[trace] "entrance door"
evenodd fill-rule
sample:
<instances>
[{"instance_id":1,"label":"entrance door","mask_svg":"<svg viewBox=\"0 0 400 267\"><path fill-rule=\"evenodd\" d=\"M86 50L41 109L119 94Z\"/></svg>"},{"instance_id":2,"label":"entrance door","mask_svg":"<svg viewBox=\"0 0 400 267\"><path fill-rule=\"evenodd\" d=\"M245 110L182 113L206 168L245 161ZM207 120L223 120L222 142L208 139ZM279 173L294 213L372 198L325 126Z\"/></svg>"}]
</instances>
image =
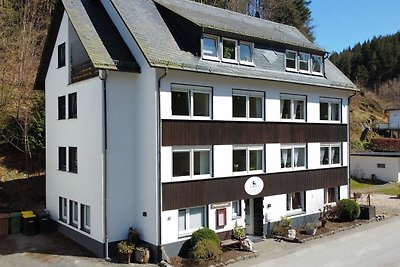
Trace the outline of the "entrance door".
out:
<instances>
[{"instance_id":1,"label":"entrance door","mask_svg":"<svg viewBox=\"0 0 400 267\"><path fill-rule=\"evenodd\" d=\"M245 226L246 234L251 235L255 234L254 233L254 200L252 199L246 199L245 202Z\"/></svg>"}]
</instances>

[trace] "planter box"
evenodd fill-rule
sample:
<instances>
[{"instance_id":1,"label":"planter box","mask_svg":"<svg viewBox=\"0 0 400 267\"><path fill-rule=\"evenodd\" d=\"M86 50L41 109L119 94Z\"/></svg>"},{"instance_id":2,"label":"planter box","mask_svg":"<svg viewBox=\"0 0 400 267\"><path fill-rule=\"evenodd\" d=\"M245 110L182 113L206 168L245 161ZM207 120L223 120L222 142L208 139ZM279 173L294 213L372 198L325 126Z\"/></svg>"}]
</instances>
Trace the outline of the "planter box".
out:
<instances>
[{"instance_id":1,"label":"planter box","mask_svg":"<svg viewBox=\"0 0 400 267\"><path fill-rule=\"evenodd\" d=\"M376 214L376 211L375 206L360 206L360 214L359 219L364 219L369 220L375 218Z\"/></svg>"}]
</instances>

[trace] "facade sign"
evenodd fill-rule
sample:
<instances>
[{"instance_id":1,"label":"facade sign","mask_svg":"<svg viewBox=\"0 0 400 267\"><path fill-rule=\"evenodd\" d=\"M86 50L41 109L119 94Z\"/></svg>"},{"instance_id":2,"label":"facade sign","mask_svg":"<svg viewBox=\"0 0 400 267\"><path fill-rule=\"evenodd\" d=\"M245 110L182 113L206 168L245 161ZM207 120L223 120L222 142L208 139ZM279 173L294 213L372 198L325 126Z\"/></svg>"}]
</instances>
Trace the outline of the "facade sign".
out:
<instances>
[{"instance_id":1,"label":"facade sign","mask_svg":"<svg viewBox=\"0 0 400 267\"><path fill-rule=\"evenodd\" d=\"M253 196L258 194L262 191L264 187L264 183L262 179L259 177L254 176L252 177L251 177L245 182L244 187L246 193Z\"/></svg>"}]
</instances>

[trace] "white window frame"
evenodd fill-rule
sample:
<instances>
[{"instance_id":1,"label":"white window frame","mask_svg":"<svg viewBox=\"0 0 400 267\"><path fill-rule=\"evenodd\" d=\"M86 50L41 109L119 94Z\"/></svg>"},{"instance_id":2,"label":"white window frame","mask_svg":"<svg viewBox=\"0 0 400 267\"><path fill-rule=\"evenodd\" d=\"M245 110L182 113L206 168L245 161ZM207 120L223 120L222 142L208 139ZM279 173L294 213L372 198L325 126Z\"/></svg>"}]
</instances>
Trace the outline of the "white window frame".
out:
<instances>
[{"instance_id":1,"label":"white window frame","mask_svg":"<svg viewBox=\"0 0 400 267\"><path fill-rule=\"evenodd\" d=\"M326 120L321 119L321 111L320 113L320 117L319 117L321 122L338 123L340 123L342 118L342 108L341 101L340 99L330 98L321 97L320 100L320 106L321 108L321 103L329 104L328 105L328 119ZM332 104L338 104L339 108L338 109L338 120L332 120ZM319 110L320 111L322 109L319 109Z\"/></svg>"},{"instance_id":2,"label":"white window frame","mask_svg":"<svg viewBox=\"0 0 400 267\"><path fill-rule=\"evenodd\" d=\"M238 41L234 39L226 38L222 37L221 44L221 50L220 55L221 53L221 59L223 62L232 63L238 63ZM228 41L236 43L235 44L235 59L230 59L224 58L224 41Z\"/></svg>"},{"instance_id":3,"label":"white window frame","mask_svg":"<svg viewBox=\"0 0 400 267\"><path fill-rule=\"evenodd\" d=\"M171 167L172 165L171 172L171 176L173 181L179 181L195 179L202 179L211 178L213 174L213 153L212 146L200 146L196 147L189 147L191 148L183 147L174 147L172 148ZM173 171L173 154L176 152L189 152L189 175L187 176L174 176ZM203 151L208 151L209 153L209 163L210 173L208 174L195 175L194 172L194 153L196 152L200 152Z\"/></svg>"},{"instance_id":4,"label":"white window frame","mask_svg":"<svg viewBox=\"0 0 400 267\"><path fill-rule=\"evenodd\" d=\"M77 227L79 226L79 203L75 201L71 200L70 201L70 215L71 213L70 223L72 226ZM75 216L75 211L76 213L76 219Z\"/></svg>"},{"instance_id":5,"label":"white window frame","mask_svg":"<svg viewBox=\"0 0 400 267\"><path fill-rule=\"evenodd\" d=\"M220 50L219 48L220 44L219 37L217 36L207 34L203 34L203 36L201 40L201 48L202 58L204 59L216 61L220 61L219 50ZM204 38L213 39L215 40L216 44L216 52L217 56L216 57L204 54Z\"/></svg>"},{"instance_id":6,"label":"white window frame","mask_svg":"<svg viewBox=\"0 0 400 267\"><path fill-rule=\"evenodd\" d=\"M196 207L187 208L179 209L178 212L178 238L190 236L191 234L199 229L206 227L207 227L207 206L198 206ZM203 223L202 221L203 226L199 228L192 228L194 229L189 228L190 226L190 209L194 209L195 208L202 208L203 210ZM185 210L185 224L186 228L183 230L179 230L179 211L183 210L181 211Z\"/></svg>"},{"instance_id":7,"label":"white window frame","mask_svg":"<svg viewBox=\"0 0 400 267\"><path fill-rule=\"evenodd\" d=\"M249 145L247 146L233 146L232 155L232 173L235 175L251 174L264 173L265 165L265 153L264 146L262 145ZM246 152L246 170L244 171L234 171L233 166L233 152L236 150L245 150ZM250 170L250 151L260 151L261 149L262 159L262 169L260 170Z\"/></svg>"},{"instance_id":8,"label":"white window frame","mask_svg":"<svg viewBox=\"0 0 400 267\"><path fill-rule=\"evenodd\" d=\"M61 202L60 209L59 219L64 222L68 222L68 200L66 198L62 197L59 198Z\"/></svg>"},{"instance_id":9,"label":"white window frame","mask_svg":"<svg viewBox=\"0 0 400 267\"><path fill-rule=\"evenodd\" d=\"M330 205L337 202L338 200L339 202L339 188L337 187L330 187L333 188L335 191L335 201L333 202L328 202L329 198L329 191L327 191L331 188L325 188L324 191L324 203L325 205L329 204Z\"/></svg>"},{"instance_id":10,"label":"white window frame","mask_svg":"<svg viewBox=\"0 0 400 267\"><path fill-rule=\"evenodd\" d=\"M240 64L245 65L254 66L254 43L242 41L239 41L238 50L238 59ZM245 61L241 60L240 49L241 45L245 45L250 47L250 49L251 61Z\"/></svg>"},{"instance_id":11,"label":"white window frame","mask_svg":"<svg viewBox=\"0 0 400 267\"><path fill-rule=\"evenodd\" d=\"M262 92L256 92L244 90L234 89L232 93L232 118L235 120L247 120L260 121L264 121L264 112L265 100L264 93ZM239 96L246 97L246 116L244 117L234 117L233 110L233 97L235 96ZM251 118L250 115L250 97L254 97L261 98L262 104L262 114L261 118Z\"/></svg>"},{"instance_id":12,"label":"white window frame","mask_svg":"<svg viewBox=\"0 0 400 267\"><path fill-rule=\"evenodd\" d=\"M285 94L281 94L280 97L280 117L281 121L291 121L302 122L306 122L307 116L307 97L303 95L295 95ZM304 109L303 111L304 119L296 119L295 105L295 101L304 101ZM291 101L290 106L290 118L282 118L283 110L283 100L289 100Z\"/></svg>"},{"instance_id":13,"label":"white window frame","mask_svg":"<svg viewBox=\"0 0 400 267\"><path fill-rule=\"evenodd\" d=\"M298 55L298 69L300 73L304 73L309 74L311 73L311 55L307 53L301 52L299 52ZM305 70L301 69L301 63L305 60L301 60L301 56L304 55L308 57L308 59L306 60L308 68L309 69Z\"/></svg>"},{"instance_id":14,"label":"white window frame","mask_svg":"<svg viewBox=\"0 0 400 267\"><path fill-rule=\"evenodd\" d=\"M293 50L286 50L285 55L285 68L287 71L298 72L298 52ZM294 53L295 55L294 62L295 60L295 68L291 68L287 66L287 53Z\"/></svg>"},{"instance_id":15,"label":"white window frame","mask_svg":"<svg viewBox=\"0 0 400 267\"><path fill-rule=\"evenodd\" d=\"M185 85L179 84L172 84L171 89L171 114L172 118L181 119L186 119L190 118L192 119L207 120L211 120L212 116L212 87L202 86ZM172 92L189 92L189 115L173 115L172 98ZM194 93L208 94L209 98L208 108L209 112L209 116L195 116L194 113L194 96L193 98Z\"/></svg>"},{"instance_id":16,"label":"white window frame","mask_svg":"<svg viewBox=\"0 0 400 267\"><path fill-rule=\"evenodd\" d=\"M281 170L290 170L288 171L295 170L303 170L307 169L307 148L306 144L294 144L290 145L281 145L280 152L280 157L281 161L280 162ZM294 150L297 148L303 148L304 150L304 166L296 167L294 165ZM282 167L282 150L286 149L284 150L290 150L291 156L291 167Z\"/></svg>"},{"instance_id":17,"label":"white window frame","mask_svg":"<svg viewBox=\"0 0 400 267\"><path fill-rule=\"evenodd\" d=\"M311 60L310 69L312 74L314 75L323 76L324 70L324 64L322 56L316 55L311 55ZM319 58L321 61L321 65L320 72L317 72L313 70L313 59L314 57Z\"/></svg>"},{"instance_id":18,"label":"white window frame","mask_svg":"<svg viewBox=\"0 0 400 267\"><path fill-rule=\"evenodd\" d=\"M91 225L91 210L90 206L83 204L81 204L81 208L82 216L81 220L82 222L82 226L81 224L82 230L83 230L89 233L90 233ZM89 217L89 224L87 221L87 217Z\"/></svg>"},{"instance_id":19,"label":"white window frame","mask_svg":"<svg viewBox=\"0 0 400 267\"><path fill-rule=\"evenodd\" d=\"M240 200L235 200L237 201L232 201L231 205L232 219L233 220L239 219L242 218L242 201ZM238 207L239 214L235 213L234 210L234 203L237 203L237 207Z\"/></svg>"},{"instance_id":20,"label":"white window frame","mask_svg":"<svg viewBox=\"0 0 400 267\"><path fill-rule=\"evenodd\" d=\"M303 191L299 192L295 192L286 194L286 215L288 216L292 216L304 213L306 212L305 199L306 191ZM293 209L292 203L293 195L296 193L300 193L300 202L301 208L297 209ZM289 210L288 207L288 201L289 203Z\"/></svg>"},{"instance_id":21,"label":"white window frame","mask_svg":"<svg viewBox=\"0 0 400 267\"><path fill-rule=\"evenodd\" d=\"M340 143L333 143L329 144L321 144L320 147L320 166L325 167L332 167L341 166L342 164L342 144ZM332 155L331 157L332 149L333 147L338 147L339 149L339 163L332 163ZM323 158L321 154L321 148L328 148L328 155L329 163L327 164L322 164Z\"/></svg>"}]
</instances>

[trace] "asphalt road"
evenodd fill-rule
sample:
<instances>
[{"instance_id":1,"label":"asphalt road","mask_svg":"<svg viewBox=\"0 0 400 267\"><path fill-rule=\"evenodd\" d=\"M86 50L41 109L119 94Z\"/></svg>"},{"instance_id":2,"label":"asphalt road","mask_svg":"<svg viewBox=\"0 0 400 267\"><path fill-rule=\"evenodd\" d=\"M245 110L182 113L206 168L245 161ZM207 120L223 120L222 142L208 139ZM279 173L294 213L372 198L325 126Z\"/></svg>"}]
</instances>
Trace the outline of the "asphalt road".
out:
<instances>
[{"instance_id":1,"label":"asphalt road","mask_svg":"<svg viewBox=\"0 0 400 267\"><path fill-rule=\"evenodd\" d=\"M263 245L263 242L259 244L255 244L255 248L260 250L260 254L257 258L231 265L232 267L247 266L251 267L286 266L296 266L341 267L345 266L382 267L400 267L400 217L395 217L385 221L376 222L365 225L330 236L300 244L277 243L272 248L271 244ZM270 249L268 253L268 246L270 246Z\"/></svg>"}]
</instances>

